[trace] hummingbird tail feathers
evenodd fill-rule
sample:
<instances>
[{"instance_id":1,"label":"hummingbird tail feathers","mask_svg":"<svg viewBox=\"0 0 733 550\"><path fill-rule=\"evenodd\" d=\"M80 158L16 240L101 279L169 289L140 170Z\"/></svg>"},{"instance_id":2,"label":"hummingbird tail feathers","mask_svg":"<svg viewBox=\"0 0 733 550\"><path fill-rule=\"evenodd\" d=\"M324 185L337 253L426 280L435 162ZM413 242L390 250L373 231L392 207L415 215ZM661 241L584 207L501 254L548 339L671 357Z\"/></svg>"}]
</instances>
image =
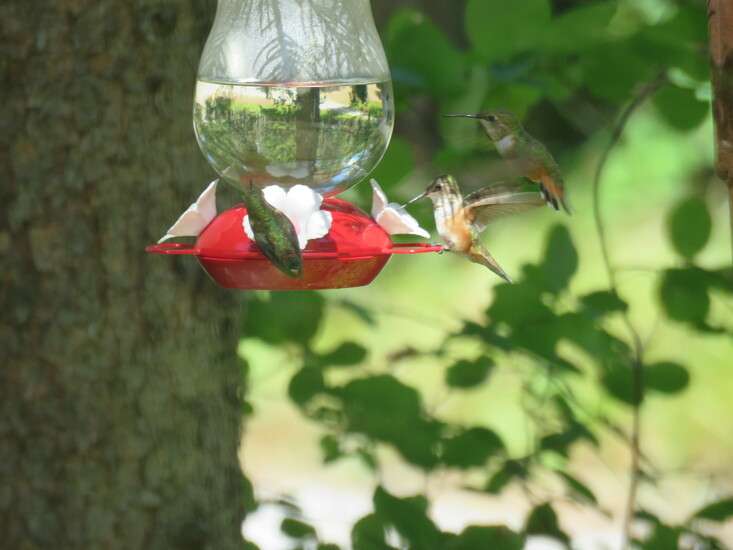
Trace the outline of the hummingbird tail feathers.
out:
<instances>
[{"instance_id":1,"label":"hummingbird tail feathers","mask_svg":"<svg viewBox=\"0 0 733 550\"><path fill-rule=\"evenodd\" d=\"M555 210L559 210L561 206L566 213L571 214L571 211L566 201L565 193L562 185L557 183L551 177L543 177L540 183L540 187L541 193L546 202L552 206Z\"/></svg>"},{"instance_id":2,"label":"hummingbird tail feathers","mask_svg":"<svg viewBox=\"0 0 733 550\"><path fill-rule=\"evenodd\" d=\"M473 262L485 266L504 280L509 283L514 282L498 263L484 247L479 245L474 245L468 252L468 257Z\"/></svg>"}]
</instances>

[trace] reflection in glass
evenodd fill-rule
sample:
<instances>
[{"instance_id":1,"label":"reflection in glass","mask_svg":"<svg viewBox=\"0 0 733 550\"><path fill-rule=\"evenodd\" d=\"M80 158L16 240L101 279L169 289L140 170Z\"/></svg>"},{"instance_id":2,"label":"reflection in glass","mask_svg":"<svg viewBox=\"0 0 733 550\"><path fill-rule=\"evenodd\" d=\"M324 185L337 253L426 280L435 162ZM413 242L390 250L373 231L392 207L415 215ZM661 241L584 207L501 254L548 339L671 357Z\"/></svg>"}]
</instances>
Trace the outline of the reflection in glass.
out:
<instances>
[{"instance_id":1,"label":"reflection in glass","mask_svg":"<svg viewBox=\"0 0 733 550\"><path fill-rule=\"evenodd\" d=\"M194 110L194 124L200 147L216 171L230 180L245 182L252 181L261 187L274 182L286 187L304 182L323 194L336 194L363 180L381 159L388 145L394 122L391 82L364 83L360 82L330 83L320 85L246 85L198 80Z\"/></svg>"}]
</instances>

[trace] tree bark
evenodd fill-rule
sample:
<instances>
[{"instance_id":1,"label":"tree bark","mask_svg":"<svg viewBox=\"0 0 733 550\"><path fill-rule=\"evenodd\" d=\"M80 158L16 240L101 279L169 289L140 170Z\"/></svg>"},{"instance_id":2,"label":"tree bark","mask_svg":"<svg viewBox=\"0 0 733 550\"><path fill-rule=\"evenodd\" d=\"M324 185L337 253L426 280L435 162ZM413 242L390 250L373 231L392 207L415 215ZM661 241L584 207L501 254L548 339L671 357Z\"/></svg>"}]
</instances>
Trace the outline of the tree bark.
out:
<instances>
[{"instance_id":1,"label":"tree bark","mask_svg":"<svg viewBox=\"0 0 733 550\"><path fill-rule=\"evenodd\" d=\"M198 57L215 8L214 1L164 2L149 0L10 0L0 4L0 128L0 363L0 547L18 549L241 549L240 524L243 518L248 486L236 460L240 434L242 366L236 356L240 309L236 294L217 289L191 259L146 257L143 246L156 240L212 178L191 131L191 110Z\"/></svg>"},{"instance_id":2,"label":"tree bark","mask_svg":"<svg viewBox=\"0 0 733 550\"><path fill-rule=\"evenodd\" d=\"M708 0L708 9L713 88L714 94L713 111L716 129L717 157L716 165L718 175L727 184L731 214L731 233L733 241L733 0Z\"/></svg>"}]
</instances>

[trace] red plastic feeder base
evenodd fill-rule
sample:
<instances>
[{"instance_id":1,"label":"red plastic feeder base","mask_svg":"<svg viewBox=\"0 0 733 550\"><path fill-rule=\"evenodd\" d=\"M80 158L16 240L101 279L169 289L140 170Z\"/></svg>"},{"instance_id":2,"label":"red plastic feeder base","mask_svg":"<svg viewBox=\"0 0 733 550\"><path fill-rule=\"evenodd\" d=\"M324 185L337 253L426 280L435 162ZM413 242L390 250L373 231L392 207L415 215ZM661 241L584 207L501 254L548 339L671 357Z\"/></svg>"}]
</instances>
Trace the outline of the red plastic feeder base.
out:
<instances>
[{"instance_id":1,"label":"red plastic feeder base","mask_svg":"<svg viewBox=\"0 0 733 550\"><path fill-rule=\"evenodd\" d=\"M324 200L323 209L332 212L333 222L329 234L323 238L310 241L303 253L303 276L297 279L286 276L261 254L256 244L244 233L242 222L247 209L240 205L220 214L205 228L194 245L176 243L152 245L146 248L146 252L169 255L195 255L203 267L216 283L225 288L251 290L309 290L357 287L370 284L385 266L393 254L412 254L441 251L443 246L420 243L410 244L394 244L387 233L370 217L348 202L335 198Z\"/></svg>"}]
</instances>

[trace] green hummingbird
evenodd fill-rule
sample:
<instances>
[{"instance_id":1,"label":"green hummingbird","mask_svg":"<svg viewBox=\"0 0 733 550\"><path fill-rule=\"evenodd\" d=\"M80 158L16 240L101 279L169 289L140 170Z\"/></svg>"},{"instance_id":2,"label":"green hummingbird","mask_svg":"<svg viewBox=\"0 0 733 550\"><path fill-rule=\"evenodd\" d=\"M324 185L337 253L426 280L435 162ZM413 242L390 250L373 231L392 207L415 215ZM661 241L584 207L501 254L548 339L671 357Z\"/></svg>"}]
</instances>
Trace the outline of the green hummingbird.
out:
<instances>
[{"instance_id":1,"label":"green hummingbird","mask_svg":"<svg viewBox=\"0 0 733 550\"><path fill-rule=\"evenodd\" d=\"M544 200L533 192L518 192L519 185L496 184L481 189L464 197L455 178L449 175L443 175L433 181L425 192L411 200L409 204L425 197L430 198L433 204L436 227L448 250L467 257L471 261L487 267L507 282L512 282L510 278L479 240L480 235L489 223L502 216L523 212L544 205Z\"/></svg>"},{"instance_id":2,"label":"green hummingbird","mask_svg":"<svg viewBox=\"0 0 733 550\"><path fill-rule=\"evenodd\" d=\"M453 114L444 116L477 119L501 156L512 163L514 169L522 176L538 184L545 200L556 210L561 206L567 213L571 213L565 197L563 177L556 161L544 145L525 130L515 115L507 111L498 110L479 114Z\"/></svg>"},{"instance_id":3,"label":"green hummingbird","mask_svg":"<svg viewBox=\"0 0 733 550\"><path fill-rule=\"evenodd\" d=\"M249 217L250 224L257 244L264 256L268 258L282 273L293 278L301 278L303 271L302 255L296 231L291 221L281 212L267 202L261 189L250 179L247 183L235 186L242 192Z\"/></svg>"}]
</instances>

